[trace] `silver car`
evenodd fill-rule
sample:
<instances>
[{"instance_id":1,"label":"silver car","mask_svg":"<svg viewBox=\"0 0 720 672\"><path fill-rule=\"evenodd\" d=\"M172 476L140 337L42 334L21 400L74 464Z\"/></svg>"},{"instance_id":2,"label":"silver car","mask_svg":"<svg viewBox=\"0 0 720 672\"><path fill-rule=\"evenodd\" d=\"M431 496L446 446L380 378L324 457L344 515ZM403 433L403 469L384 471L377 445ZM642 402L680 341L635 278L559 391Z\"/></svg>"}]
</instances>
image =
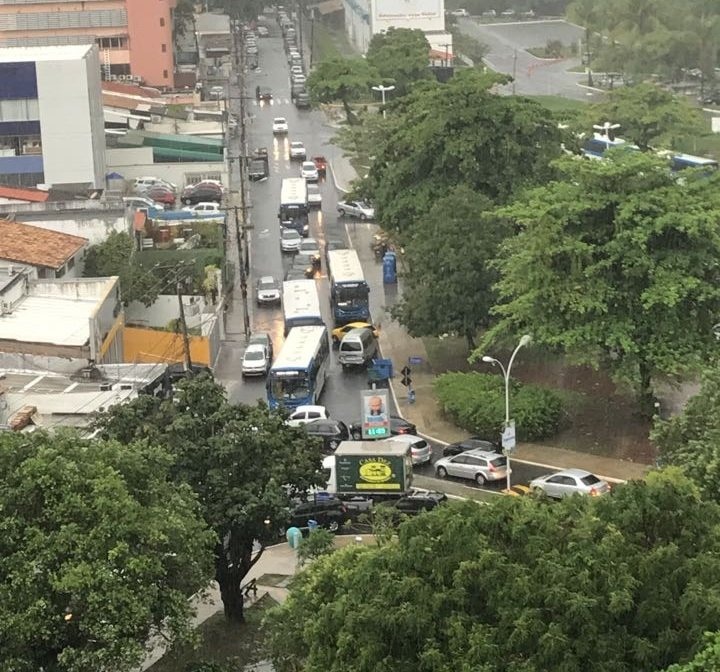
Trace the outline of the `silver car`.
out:
<instances>
[{"instance_id":1,"label":"silver car","mask_svg":"<svg viewBox=\"0 0 720 672\"><path fill-rule=\"evenodd\" d=\"M270 366L270 362L266 348L260 344L249 344L243 356L241 372L243 377L248 376L265 376Z\"/></svg>"},{"instance_id":2,"label":"silver car","mask_svg":"<svg viewBox=\"0 0 720 672\"><path fill-rule=\"evenodd\" d=\"M391 441L405 444L410 446L413 465L421 465L430 462L432 455L432 449L429 443L424 439L418 436L412 435L395 435L390 438Z\"/></svg>"},{"instance_id":3,"label":"silver car","mask_svg":"<svg viewBox=\"0 0 720 672\"><path fill-rule=\"evenodd\" d=\"M500 480L507 479L507 458L499 453L481 450L470 450L454 456L441 458L435 462L436 475L440 478L451 476L473 480L479 485Z\"/></svg>"},{"instance_id":4,"label":"silver car","mask_svg":"<svg viewBox=\"0 0 720 672\"><path fill-rule=\"evenodd\" d=\"M338 214L341 216L349 216L358 218L362 221L374 219L375 213L373 207L362 201L340 201L337 205Z\"/></svg>"},{"instance_id":5,"label":"silver car","mask_svg":"<svg viewBox=\"0 0 720 672\"><path fill-rule=\"evenodd\" d=\"M610 485L590 472L580 469L568 469L538 477L530 482L529 486L532 491L543 491L548 497L559 499L576 494L591 496L598 496L610 492Z\"/></svg>"},{"instance_id":6,"label":"silver car","mask_svg":"<svg viewBox=\"0 0 720 672\"><path fill-rule=\"evenodd\" d=\"M283 253L293 253L299 251L302 238L300 234L294 229L284 227L281 230L280 246Z\"/></svg>"},{"instance_id":7,"label":"silver car","mask_svg":"<svg viewBox=\"0 0 720 672\"><path fill-rule=\"evenodd\" d=\"M256 300L258 305L279 304L281 301L281 294L279 284L272 276L262 276L257 280L256 291Z\"/></svg>"}]
</instances>

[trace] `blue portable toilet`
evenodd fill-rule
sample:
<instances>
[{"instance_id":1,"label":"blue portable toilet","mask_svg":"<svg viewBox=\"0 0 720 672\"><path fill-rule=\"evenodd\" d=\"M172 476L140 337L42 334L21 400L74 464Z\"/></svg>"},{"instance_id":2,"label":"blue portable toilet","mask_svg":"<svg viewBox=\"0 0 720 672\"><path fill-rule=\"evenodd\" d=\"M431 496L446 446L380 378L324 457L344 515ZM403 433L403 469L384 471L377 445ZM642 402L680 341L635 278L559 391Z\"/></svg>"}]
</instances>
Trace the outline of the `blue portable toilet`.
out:
<instances>
[{"instance_id":1,"label":"blue portable toilet","mask_svg":"<svg viewBox=\"0 0 720 672\"><path fill-rule=\"evenodd\" d=\"M396 253L389 251L385 253L383 260L383 284L393 284L397 283L397 264Z\"/></svg>"}]
</instances>

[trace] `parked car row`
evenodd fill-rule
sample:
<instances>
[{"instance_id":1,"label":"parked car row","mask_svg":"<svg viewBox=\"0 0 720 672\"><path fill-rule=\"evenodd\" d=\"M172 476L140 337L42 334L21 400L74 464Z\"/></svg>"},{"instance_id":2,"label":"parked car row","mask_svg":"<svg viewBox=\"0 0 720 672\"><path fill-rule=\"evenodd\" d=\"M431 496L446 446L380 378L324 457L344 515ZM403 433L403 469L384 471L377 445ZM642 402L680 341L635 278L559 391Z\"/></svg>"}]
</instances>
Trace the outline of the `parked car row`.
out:
<instances>
[{"instance_id":1,"label":"parked car row","mask_svg":"<svg viewBox=\"0 0 720 672\"><path fill-rule=\"evenodd\" d=\"M135 179L133 186L134 196L124 198L125 203L132 207L150 207L157 208L158 205L169 208L174 208L178 199L185 205L202 205L192 210L199 212L214 211L218 210L224 194L224 189L222 183L216 180L206 179L183 188L178 196L177 185L160 178L146 176Z\"/></svg>"}]
</instances>

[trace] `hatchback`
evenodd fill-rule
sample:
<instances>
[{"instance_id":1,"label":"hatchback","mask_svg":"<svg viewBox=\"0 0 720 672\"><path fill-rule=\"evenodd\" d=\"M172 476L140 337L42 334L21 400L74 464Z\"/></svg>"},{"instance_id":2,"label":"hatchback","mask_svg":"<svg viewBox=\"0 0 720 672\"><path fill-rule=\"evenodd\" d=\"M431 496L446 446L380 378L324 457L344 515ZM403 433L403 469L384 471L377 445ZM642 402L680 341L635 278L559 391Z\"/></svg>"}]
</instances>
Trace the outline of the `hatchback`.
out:
<instances>
[{"instance_id":1,"label":"hatchback","mask_svg":"<svg viewBox=\"0 0 720 672\"><path fill-rule=\"evenodd\" d=\"M412 435L394 435L390 440L394 442L405 444L410 446L411 450L412 460L413 465L419 465L429 463L432 457L432 449L429 443L424 439L420 437Z\"/></svg>"},{"instance_id":2,"label":"hatchback","mask_svg":"<svg viewBox=\"0 0 720 672\"><path fill-rule=\"evenodd\" d=\"M435 462L436 475L440 478L451 476L472 480L481 486L488 482L501 480L507 478L507 459L504 455L494 452L479 450L470 450L454 456L441 458Z\"/></svg>"},{"instance_id":3,"label":"hatchback","mask_svg":"<svg viewBox=\"0 0 720 672\"><path fill-rule=\"evenodd\" d=\"M274 349L272 340L270 336L267 332L256 332L251 335L248 341L248 345L257 344L263 345L266 349L270 363L273 359Z\"/></svg>"},{"instance_id":4,"label":"hatchback","mask_svg":"<svg viewBox=\"0 0 720 672\"><path fill-rule=\"evenodd\" d=\"M317 182L319 178L319 174L316 166L313 161L304 161L301 168L301 177L305 178L308 181Z\"/></svg>"},{"instance_id":5,"label":"hatchback","mask_svg":"<svg viewBox=\"0 0 720 672\"><path fill-rule=\"evenodd\" d=\"M323 419L328 419L329 416L325 407L318 405L300 405L290 415L286 422L289 426L298 427L314 420Z\"/></svg>"},{"instance_id":6,"label":"hatchback","mask_svg":"<svg viewBox=\"0 0 720 672\"><path fill-rule=\"evenodd\" d=\"M213 183L206 182L188 186L182 191L181 200L186 205L196 204L202 202L220 202L223 196L223 192L221 187Z\"/></svg>"},{"instance_id":7,"label":"hatchback","mask_svg":"<svg viewBox=\"0 0 720 672\"><path fill-rule=\"evenodd\" d=\"M293 141L290 143L289 154L289 158L292 160L305 160L306 156L306 150L303 142L299 141Z\"/></svg>"},{"instance_id":8,"label":"hatchback","mask_svg":"<svg viewBox=\"0 0 720 672\"><path fill-rule=\"evenodd\" d=\"M243 356L241 372L243 377L248 376L262 376L266 375L270 365L268 354L265 347L260 344L249 344Z\"/></svg>"},{"instance_id":9,"label":"hatchback","mask_svg":"<svg viewBox=\"0 0 720 672\"><path fill-rule=\"evenodd\" d=\"M144 192L145 197L153 201L169 206L174 206L176 201L176 196L175 192L163 186L153 186Z\"/></svg>"},{"instance_id":10,"label":"hatchback","mask_svg":"<svg viewBox=\"0 0 720 672\"><path fill-rule=\"evenodd\" d=\"M598 496L610 492L610 486L607 481L601 479L587 471L579 469L568 469L554 473L545 475L532 480L529 484L532 491L543 491L548 497L559 499L576 494L591 496Z\"/></svg>"}]
</instances>

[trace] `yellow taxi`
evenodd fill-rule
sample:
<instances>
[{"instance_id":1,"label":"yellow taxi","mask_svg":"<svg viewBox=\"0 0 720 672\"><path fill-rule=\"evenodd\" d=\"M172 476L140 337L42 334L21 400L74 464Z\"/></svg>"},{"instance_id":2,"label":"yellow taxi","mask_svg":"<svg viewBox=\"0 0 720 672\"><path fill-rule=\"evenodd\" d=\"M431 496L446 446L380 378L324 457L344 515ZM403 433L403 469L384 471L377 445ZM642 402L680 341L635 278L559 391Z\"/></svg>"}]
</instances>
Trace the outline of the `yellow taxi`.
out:
<instances>
[{"instance_id":1,"label":"yellow taxi","mask_svg":"<svg viewBox=\"0 0 720 672\"><path fill-rule=\"evenodd\" d=\"M345 335L351 330L357 328L367 328L371 329L375 338L378 338L379 334L379 329L370 323L364 322L352 322L336 328L331 331L333 343L339 343Z\"/></svg>"}]
</instances>

